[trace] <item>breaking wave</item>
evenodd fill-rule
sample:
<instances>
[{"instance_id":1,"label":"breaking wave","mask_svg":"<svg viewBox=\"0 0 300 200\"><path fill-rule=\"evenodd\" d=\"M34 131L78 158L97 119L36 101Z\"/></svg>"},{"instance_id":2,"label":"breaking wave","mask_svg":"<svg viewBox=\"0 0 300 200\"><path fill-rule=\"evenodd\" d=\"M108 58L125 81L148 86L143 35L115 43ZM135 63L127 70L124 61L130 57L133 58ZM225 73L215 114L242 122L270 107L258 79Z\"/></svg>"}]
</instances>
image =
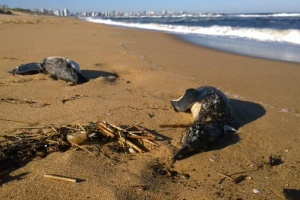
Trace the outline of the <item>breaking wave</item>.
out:
<instances>
[{"instance_id":1,"label":"breaking wave","mask_svg":"<svg viewBox=\"0 0 300 200\"><path fill-rule=\"evenodd\" d=\"M153 30L161 31L178 34L206 35L213 36L218 36L234 38L241 38L254 40L261 41L280 42L289 43L293 44L300 45L300 30L296 29L287 29L279 30L281 29L261 28L243 27L214 25L206 27L198 26L169 25L165 24L150 23L144 24L140 23L122 22L114 21L110 19L92 18L85 18L85 20L96 23L119 26L134 28L146 29ZM276 16L297 15L295 14L289 14L281 13L279 14L272 14L272 16ZM258 16L264 16L263 14ZM242 17L242 15L239 16Z\"/></svg>"}]
</instances>

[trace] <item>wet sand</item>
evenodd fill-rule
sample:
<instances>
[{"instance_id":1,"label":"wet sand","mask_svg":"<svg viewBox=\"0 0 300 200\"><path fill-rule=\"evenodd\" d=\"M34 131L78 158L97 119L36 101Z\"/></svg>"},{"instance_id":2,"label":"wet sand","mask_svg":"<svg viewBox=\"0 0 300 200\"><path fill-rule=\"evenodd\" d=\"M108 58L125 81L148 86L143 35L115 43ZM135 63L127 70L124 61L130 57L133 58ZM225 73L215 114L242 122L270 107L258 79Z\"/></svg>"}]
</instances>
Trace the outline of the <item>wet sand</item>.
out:
<instances>
[{"instance_id":1,"label":"wet sand","mask_svg":"<svg viewBox=\"0 0 300 200\"><path fill-rule=\"evenodd\" d=\"M0 15L0 124L1 134L9 133L19 127L31 126L78 124L104 120L119 125L132 125L142 123L143 126L165 137L160 143L160 147L152 148L149 152L141 154L119 154L111 151L108 158L102 152L95 158L82 150L53 153L42 159L37 158L22 167L11 169L9 174L1 174L0 199L96 199L279 199L283 198L282 189L287 188L300 189L300 126L300 65L295 63L282 62L253 58L216 51L184 42L169 34L101 25L86 22L71 18L61 18L38 16L14 16ZM181 136L185 133L185 128L160 128L159 124L177 124L192 123L191 113L177 113L170 107L170 100L180 97L187 88L195 88L205 85L214 86L222 90L232 101L235 124L239 129L237 133L223 137L206 152L196 154L174 164L173 169L180 175L172 177L155 173L152 167L161 164L167 164L173 153L180 145ZM62 56L73 60L80 64L83 74L91 80L87 83L74 86L60 80L53 80L45 74L26 76L14 76L7 72L22 64L38 61L50 56ZM85 180L77 184L44 178L44 174L58 174ZM271 167L267 164L272 154L281 156L284 163ZM237 185L228 177L224 179L224 174L235 178L241 175L248 177ZM32 101L37 103L11 103L4 100L8 98ZM61 101L82 94L80 98L65 103ZM258 189L261 193L255 194L252 189ZM118 79L111 79L117 73Z\"/></svg>"}]
</instances>

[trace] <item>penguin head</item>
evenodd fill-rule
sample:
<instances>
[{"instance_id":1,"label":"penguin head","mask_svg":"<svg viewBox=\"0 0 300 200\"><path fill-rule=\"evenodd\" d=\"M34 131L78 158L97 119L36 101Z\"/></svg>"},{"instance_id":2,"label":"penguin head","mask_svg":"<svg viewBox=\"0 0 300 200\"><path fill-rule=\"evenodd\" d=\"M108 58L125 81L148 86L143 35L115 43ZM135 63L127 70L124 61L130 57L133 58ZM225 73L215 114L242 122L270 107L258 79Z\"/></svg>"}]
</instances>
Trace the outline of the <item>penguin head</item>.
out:
<instances>
[{"instance_id":1,"label":"penguin head","mask_svg":"<svg viewBox=\"0 0 300 200\"><path fill-rule=\"evenodd\" d=\"M215 123L205 123L201 124L197 123L194 123L188 130L183 140L183 147L178 151L177 151L173 157L174 162L175 161L180 159L187 154L193 152L203 152L207 150L208 146L218 138L224 133L223 127Z\"/></svg>"}]
</instances>

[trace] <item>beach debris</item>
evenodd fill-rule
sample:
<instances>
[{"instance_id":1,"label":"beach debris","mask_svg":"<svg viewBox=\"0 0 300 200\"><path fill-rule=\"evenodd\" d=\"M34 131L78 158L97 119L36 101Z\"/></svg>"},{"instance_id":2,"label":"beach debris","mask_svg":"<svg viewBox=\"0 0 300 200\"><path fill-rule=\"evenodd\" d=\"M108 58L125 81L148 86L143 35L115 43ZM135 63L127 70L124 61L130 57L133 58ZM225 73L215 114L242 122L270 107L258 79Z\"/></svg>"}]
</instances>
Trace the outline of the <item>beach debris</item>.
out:
<instances>
[{"instance_id":1,"label":"beach debris","mask_svg":"<svg viewBox=\"0 0 300 200\"><path fill-rule=\"evenodd\" d=\"M137 151L130 147L128 150L129 150L129 153L137 153Z\"/></svg>"},{"instance_id":2,"label":"beach debris","mask_svg":"<svg viewBox=\"0 0 300 200\"><path fill-rule=\"evenodd\" d=\"M105 80L110 83L113 84L111 83L115 83L119 76L117 75L119 74L114 73L110 76L105 77Z\"/></svg>"},{"instance_id":3,"label":"beach debris","mask_svg":"<svg viewBox=\"0 0 300 200\"><path fill-rule=\"evenodd\" d=\"M72 100L80 99L84 97L89 97L86 95L76 95L72 96L73 97L63 99L62 102L64 104L69 101L74 101Z\"/></svg>"},{"instance_id":4,"label":"beach debris","mask_svg":"<svg viewBox=\"0 0 300 200\"><path fill-rule=\"evenodd\" d=\"M300 198L300 190L294 189L288 189L284 188L283 191L283 192L285 199L290 200L299 200Z\"/></svg>"},{"instance_id":5,"label":"beach debris","mask_svg":"<svg viewBox=\"0 0 300 200\"><path fill-rule=\"evenodd\" d=\"M159 127L162 128L186 128L191 126L193 124L160 124Z\"/></svg>"},{"instance_id":6,"label":"beach debris","mask_svg":"<svg viewBox=\"0 0 300 200\"><path fill-rule=\"evenodd\" d=\"M180 174L176 171L172 170L168 167L167 167L162 164L158 162L151 166L151 167L153 170L153 175L155 176L157 174L161 176L172 177L172 178L176 177ZM179 176L179 177L183 177L181 176Z\"/></svg>"},{"instance_id":7,"label":"beach debris","mask_svg":"<svg viewBox=\"0 0 300 200\"><path fill-rule=\"evenodd\" d=\"M286 113L292 112L288 109L284 108L285 109L281 109L281 112Z\"/></svg>"},{"instance_id":8,"label":"beach debris","mask_svg":"<svg viewBox=\"0 0 300 200\"><path fill-rule=\"evenodd\" d=\"M8 97L6 98L2 98L1 97L0 102L3 102L13 104L29 104L30 106L37 107L43 107L51 105L48 103L39 104L38 102L31 100L24 99L20 99Z\"/></svg>"},{"instance_id":9,"label":"beach debris","mask_svg":"<svg viewBox=\"0 0 300 200\"><path fill-rule=\"evenodd\" d=\"M8 98L1 98L0 101L3 102L14 104L35 104L38 102L31 100L24 99Z\"/></svg>"},{"instance_id":10,"label":"beach debris","mask_svg":"<svg viewBox=\"0 0 300 200\"><path fill-rule=\"evenodd\" d=\"M176 152L173 158L173 163L177 160L182 159L187 153L199 151L202 152L207 150L209 145L214 142L228 131L234 131L235 129L229 126L231 119L230 107L229 100L221 91L214 87L210 86L205 86L195 89L191 88L186 90L183 96L176 100L172 100L171 103L172 106L176 112L185 112L190 109L194 119L193 123L188 130L184 138L182 148Z\"/></svg>"},{"instance_id":11,"label":"beach debris","mask_svg":"<svg viewBox=\"0 0 300 200\"><path fill-rule=\"evenodd\" d=\"M185 179L189 179L190 177L190 175L188 174L182 174L181 177Z\"/></svg>"},{"instance_id":12,"label":"beach debris","mask_svg":"<svg viewBox=\"0 0 300 200\"><path fill-rule=\"evenodd\" d=\"M58 175L46 174L45 173L44 177L47 178L55 179L64 181L73 182L74 182L74 183L78 181L77 179L63 176Z\"/></svg>"},{"instance_id":13,"label":"beach debris","mask_svg":"<svg viewBox=\"0 0 300 200\"><path fill-rule=\"evenodd\" d=\"M73 147L81 149L96 157L96 154L84 147L80 145L89 140L97 140L100 142L105 141L104 145L106 144L114 146L119 152L130 153L136 152L137 153L142 153L149 150L145 147L146 143L154 147L160 146L154 141L157 137L139 125L129 126L117 126L107 122L91 122L86 125L72 125L55 128L52 126L24 127L16 133L0 135L0 172L9 166L8 163L14 165L17 163L37 157L41 157L42 158L46 156L50 153L59 151L63 152Z\"/></svg>"},{"instance_id":14,"label":"beach debris","mask_svg":"<svg viewBox=\"0 0 300 200\"><path fill-rule=\"evenodd\" d=\"M255 188L254 190L253 188L253 193L258 194L262 193L261 192L260 190Z\"/></svg>"},{"instance_id":15,"label":"beach debris","mask_svg":"<svg viewBox=\"0 0 300 200\"><path fill-rule=\"evenodd\" d=\"M88 79L83 76L80 69L79 64L74 61L61 57L47 57L40 62L24 64L17 67L11 71L14 75L18 74L19 75L30 75L40 73L48 74L53 78L55 79L59 79L71 82L75 84L80 84L88 82Z\"/></svg>"},{"instance_id":16,"label":"beach debris","mask_svg":"<svg viewBox=\"0 0 300 200\"><path fill-rule=\"evenodd\" d=\"M220 181L219 184L221 184L226 178L230 179L233 183L237 184L245 180L248 176L244 175L239 175L238 177L234 178L232 176L220 173L217 173L223 177Z\"/></svg>"},{"instance_id":17,"label":"beach debris","mask_svg":"<svg viewBox=\"0 0 300 200\"><path fill-rule=\"evenodd\" d=\"M160 162L158 160L154 163L148 166L152 169L152 176L156 178L164 178L171 179L173 183L174 182L177 182L188 181L191 177L188 173L176 171L171 167L170 166Z\"/></svg>"},{"instance_id":18,"label":"beach debris","mask_svg":"<svg viewBox=\"0 0 300 200\"><path fill-rule=\"evenodd\" d=\"M99 127L106 136L109 137L116 139L126 151L129 151L129 147L136 151L140 153L145 152L145 147L141 144L145 142L150 144L153 146L159 146L154 140L157 138L151 133L138 125L133 126L131 127L123 128L109 123L105 121L99 123Z\"/></svg>"},{"instance_id":19,"label":"beach debris","mask_svg":"<svg viewBox=\"0 0 300 200\"><path fill-rule=\"evenodd\" d=\"M10 119L0 118L1 121L16 122L19 123L32 124L31 122L22 121L18 120L14 120Z\"/></svg>"},{"instance_id":20,"label":"beach debris","mask_svg":"<svg viewBox=\"0 0 300 200\"><path fill-rule=\"evenodd\" d=\"M0 136L0 166L4 163L9 163L13 164L15 163L24 161L31 158L38 157L44 157L48 154L52 152L65 151L70 148L70 144L64 140L64 135L51 131L43 132L41 128L38 132L31 132L27 130L17 134L3 135Z\"/></svg>"},{"instance_id":21,"label":"beach debris","mask_svg":"<svg viewBox=\"0 0 300 200\"><path fill-rule=\"evenodd\" d=\"M245 180L247 177L246 175L241 175L233 179L233 182L236 183L236 184L241 182Z\"/></svg>"},{"instance_id":22,"label":"beach debris","mask_svg":"<svg viewBox=\"0 0 300 200\"><path fill-rule=\"evenodd\" d=\"M13 57L1 57L5 60L12 60L10 61L16 60L20 60L20 59Z\"/></svg>"},{"instance_id":23,"label":"beach debris","mask_svg":"<svg viewBox=\"0 0 300 200\"><path fill-rule=\"evenodd\" d=\"M135 185L131 187L138 189L137 190L147 191L145 190L147 190L151 187L147 185Z\"/></svg>"},{"instance_id":24,"label":"beach debris","mask_svg":"<svg viewBox=\"0 0 300 200\"><path fill-rule=\"evenodd\" d=\"M281 155L275 155L271 154L273 155L269 156L269 164L270 166L274 166L279 165L283 163L283 160L281 159Z\"/></svg>"},{"instance_id":25,"label":"beach debris","mask_svg":"<svg viewBox=\"0 0 300 200\"><path fill-rule=\"evenodd\" d=\"M75 144L79 145L83 143L87 140L87 133L85 131L81 131L77 133L72 135L71 134L67 135L67 141L73 144Z\"/></svg>"}]
</instances>

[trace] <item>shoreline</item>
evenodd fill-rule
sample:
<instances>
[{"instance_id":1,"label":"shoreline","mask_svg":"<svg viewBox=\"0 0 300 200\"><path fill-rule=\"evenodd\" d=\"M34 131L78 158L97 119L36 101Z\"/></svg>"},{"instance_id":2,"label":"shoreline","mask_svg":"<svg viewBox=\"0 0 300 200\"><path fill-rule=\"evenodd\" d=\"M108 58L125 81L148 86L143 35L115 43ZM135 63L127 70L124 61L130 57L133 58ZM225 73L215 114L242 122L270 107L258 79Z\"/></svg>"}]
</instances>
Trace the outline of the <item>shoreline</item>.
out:
<instances>
[{"instance_id":1,"label":"shoreline","mask_svg":"<svg viewBox=\"0 0 300 200\"><path fill-rule=\"evenodd\" d=\"M53 153L44 158L37 158L19 168L12 168L8 176L2 177L0 172L1 199L21 199L25 197L32 199L56 198L125 199L215 199L219 198L234 199L263 199L283 197L282 188L300 189L300 184L297 178L300 174L299 138L300 86L300 64L253 58L214 50L184 41L170 34L143 30L136 30L92 23L76 19L39 16L0 16L0 35L2 39L0 49L0 122L1 136L15 131L25 131L19 127L29 126L58 126L80 124L98 121L105 121L118 125L131 125L140 124L152 132L164 137L157 147L149 148L148 152L140 154L125 154L114 152L105 145L86 143L82 147L94 149L100 155L91 158L87 152L80 150ZM196 88L205 84L220 88L233 101L234 117L239 127L238 133L227 135L211 147L209 151L193 155L174 164L170 170L178 172L178 176L170 177L156 173L156 166L167 166L174 151L181 146L180 141L186 130L182 128L168 129L160 128L159 124L191 124L192 117L190 113L177 113L170 107L170 100L179 98L187 88ZM73 86L61 80L52 80L49 76L42 74L23 76L14 76L6 72L22 64L39 61L48 56L61 56L75 61L80 65L83 75L90 79L89 83ZM56 174L86 180L79 183L68 183L43 178L44 174ZM280 155L283 161L280 165L271 167L267 165L270 155ZM237 184L228 179L222 180L221 173L236 178L238 174L250 177ZM260 194L253 194L253 188L260 189ZM37 102L33 104L21 103L25 100ZM118 74L118 79L110 79L113 74ZM9 102L4 99L12 99L19 103Z\"/></svg>"},{"instance_id":2,"label":"shoreline","mask_svg":"<svg viewBox=\"0 0 300 200\"><path fill-rule=\"evenodd\" d=\"M298 60L287 58L275 58L276 55L268 56L270 55L263 55L265 56L260 55L257 53L253 53L248 50L247 51L249 52L243 52L239 53L237 49L227 49L223 47L214 47L214 45L207 45L203 44L203 41L199 42L195 41L193 43L193 39L188 39L188 36L185 40L184 37L185 36L180 35L176 36L192 44L195 44L201 46L205 48L211 49L222 52L234 54L242 56L248 56L246 57L261 59L273 61L286 62L291 63L300 64L300 60ZM254 47L253 51L257 50ZM277 52L277 55L279 55L279 52ZM279 46L279 44L276 45ZM266 46L264 45L263 45L264 47ZM237 41L236 43L238 43ZM256 48L258 48L257 46Z\"/></svg>"},{"instance_id":3,"label":"shoreline","mask_svg":"<svg viewBox=\"0 0 300 200\"><path fill-rule=\"evenodd\" d=\"M206 47L231 53L253 57L262 58L281 61L285 61L289 62L300 63L299 56L300 46L296 43L285 41L285 38L280 38L283 40L280 42L274 39L270 41L266 40L260 41L260 39L250 39L246 37L238 37L240 36L233 37L221 35L199 34L187 31L193 27L183 25L179 26L176 25L169 27L165 24L156 23L149 25L138 18L134 21L128 24L124 21L116 21L112 19L108 18L78 18L84 21L88 21L94 23L127 28L154 31L161 32L175 35L182 39L195 44ZM182 26L186 28L187 32L182 31ZM194 27L195 29L201 32L201 28ZM259 33L255 33L260 34L259 30L255 30ZM212 31L217 31L212 28L211 32ZM270 39L274 36L270 35ZM279 32L278 35L283 34Z\"/></svg>"}]
</instances>

